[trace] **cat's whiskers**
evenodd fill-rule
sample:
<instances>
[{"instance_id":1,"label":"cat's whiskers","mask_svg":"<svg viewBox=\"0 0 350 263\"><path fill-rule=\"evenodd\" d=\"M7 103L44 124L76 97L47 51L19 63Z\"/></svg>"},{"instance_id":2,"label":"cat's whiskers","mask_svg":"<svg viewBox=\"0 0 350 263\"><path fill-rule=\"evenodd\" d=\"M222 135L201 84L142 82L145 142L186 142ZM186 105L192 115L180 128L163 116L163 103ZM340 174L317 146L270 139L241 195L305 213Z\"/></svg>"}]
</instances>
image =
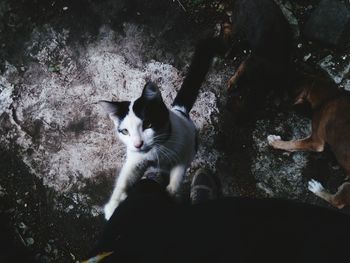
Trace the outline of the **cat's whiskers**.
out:
<instances>
[{"instance_id":1,"label":"cat's whiskers","mask_svg":"<svg viewBox=\"0 0 350 263\"><path fill-rule=\"evenodd\" d=\"M172 153L174 157L175 157L177 161L180 161L179 153L176 151L168 147L164 146L166 149L167 150L171 153Z\"/></svg>"},{"instance_id":2,"label":"cat's whiskers","mask_svg":"<svg viewBox=\"0 0 350 263\"><path fill-rule=\"evenodd\" d=\"M157 150L160 154L161 158L162 158L167 161L171 163L173 162L173 161L170 155L165 151L163 150L161 145L158 145Z\"/></svg>"},{"instance_id":3,"label":"cat's whiskers","mask_svg":"<svg viewBox=\"0 0 350 263\"><path fill-rule=\"evenodd\" d=\"M180 161L180 159L177 152L169 148L164 145L160 145L161 148L160 148L162 152L168 156L169 156L169 161L175 162L176 163Z\"/></svg>"},{"instance_id":4,"label":"cat's whiskers","mask_svg":"<svg viewBox=\"0 0 350 263\"><path fill-rule=\"evenodd\" d=\"M160 162L159 158L158 149L156 145L155 146L155 150L156 148L155 153L157 160L157 167L159 170L160 166Z\"/></svg>"},{"instance_id":5,"label":"cat's whiskers","mask_svg":"<svg viewBox=\"0 0 350 263\"><path fill-rule=\"evenodd\" d=\"M186 143L181 143L180 140L171 139L167 138L167 139L165 138L169 135L165 134L160 134L162 135L158 135L154 137L153 138L153 142L156 143L162 144L166 143L170 143L182 146L186 145L184 144ZM161 136L164 136L165 141L161 140L164 138Z\"/></svg>"},{"instance_id":6,"label":"cat's whiskers","mask_svg":"<svg viewBox=\"0 0 350 263\"><path fill-rule=\"evenodd\" d=\"M158 144L157 150L160 154L161 157L166 161L170 163L173 163L175 161L176 163L176 160L164 149L163 149L164 147L162 145Z\"/></svg>"},{"instance_id":7,"label":"cat's whiskers","mask_svg":"<svg viewBox=\"0 0 350 263\"><path fill-rule=\"evenodd\" d=\"M167 134L161 134L153 137L153 141L166 141L166 140L169 135Z\"/></svg>"}]
</instances>

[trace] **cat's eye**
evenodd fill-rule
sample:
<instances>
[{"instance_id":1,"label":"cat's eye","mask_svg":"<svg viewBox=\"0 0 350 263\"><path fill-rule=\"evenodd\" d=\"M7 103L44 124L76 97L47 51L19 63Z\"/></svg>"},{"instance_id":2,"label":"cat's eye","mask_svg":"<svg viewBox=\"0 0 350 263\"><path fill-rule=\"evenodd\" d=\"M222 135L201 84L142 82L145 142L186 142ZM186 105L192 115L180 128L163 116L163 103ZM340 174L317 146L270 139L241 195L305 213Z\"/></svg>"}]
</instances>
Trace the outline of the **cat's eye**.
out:
<instances>
[{"instance_id":1,"label":"cat's eye","mask_svg":"<svg viewBox=\"0 0 350 263\"><path fill-rule=\"evenodd\" d=\"M124 135L128 135L129 133L127 129L123 129L118 131Z\"/></svg>"},{"instance_id":2,"label":"cat's eye","mask_svg":"<svg viewBox=\"0 0 350 263\"><path fill-rule=\"evenodd\" d=\"M152 128L152 123L147 121L144 121L143 123L143 127L144 131L146 129Z\"/></svg>"}]
</instances>

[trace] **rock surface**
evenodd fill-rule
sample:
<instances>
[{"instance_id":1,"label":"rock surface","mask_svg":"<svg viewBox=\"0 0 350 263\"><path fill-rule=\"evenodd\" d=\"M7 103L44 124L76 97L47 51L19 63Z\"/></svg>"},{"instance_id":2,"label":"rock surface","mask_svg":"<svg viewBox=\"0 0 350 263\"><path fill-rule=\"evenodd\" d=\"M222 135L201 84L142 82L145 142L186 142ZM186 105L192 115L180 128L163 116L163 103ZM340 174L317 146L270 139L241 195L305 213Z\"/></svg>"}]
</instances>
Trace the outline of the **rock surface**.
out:
<instances>
[{"instance_id":1,"label":"rock surface","mask_svg":"<svg viewBox=\"0 0 350 263\"><path fill-rule=\"evenodd\" d=\"M307 37L324 43L336 46L344 46L350 35L350 7L348 2L342 3L340 1L328 0L322 0L317 6L306 23L304 32Z\"/></svg>"}]
</instances>

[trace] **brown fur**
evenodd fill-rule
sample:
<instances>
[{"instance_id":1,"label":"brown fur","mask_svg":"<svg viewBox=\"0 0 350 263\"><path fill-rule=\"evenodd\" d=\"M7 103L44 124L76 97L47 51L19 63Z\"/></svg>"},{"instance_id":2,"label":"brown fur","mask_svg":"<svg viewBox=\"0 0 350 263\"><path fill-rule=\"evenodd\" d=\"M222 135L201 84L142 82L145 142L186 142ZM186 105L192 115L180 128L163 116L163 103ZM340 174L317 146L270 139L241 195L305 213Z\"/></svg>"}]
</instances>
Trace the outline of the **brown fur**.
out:
<instances>
[{"instance_id":1,"label":"brown fur","mask_svg":"<svg viewBox=\"0 0 350 263\"><path fill-rule=\"evenodd\" d=\"M249 58L249 55L248 58L247 58L243 61L235 72L234 74L229 80L227 86L228 84L228 90L230 93L235 86L238 80L244 72L246 68L246 62Z\"/></svg>"},{"instance_id":2,"label":"brown fur","mask_svg":"<svg viewBox=\"0 0 350 263\"><path fill-rule=\"evenodd\" d=\"M349 182L345 182L339 187L337 192L335 194L331 194L327 191L325 189L321 189L320 191L315 192L316 195L325 200L334 206L340 209L344 207L345 206L350 204L350 184Z\"/></svg>"},{"instance_id":3,"label":"brown fur","mask_svg":"<svg viewBox=\"0 0 350 263\"><path fill-rule=\"evenodd\" d=\"M284 141L277 137L269 137L269 143L273 148L290 151L311 151L322 152L326 143L328 144L335 155L338 162L344 169L347 176L350 176L350 94L347 92L343 92L338 89L335 84L327 79L312 76L300 87L298 95L296 99L296 104L306 102L310 103L313 112L312 123L312 134L305 139L289 141ZM344 183L338 190L336 194L332 195L322 188L320 191L314 192L315 194L329 202L336 207L341 208L346 205L350 205L350 183Z\"/></svg>"}]
</instances>

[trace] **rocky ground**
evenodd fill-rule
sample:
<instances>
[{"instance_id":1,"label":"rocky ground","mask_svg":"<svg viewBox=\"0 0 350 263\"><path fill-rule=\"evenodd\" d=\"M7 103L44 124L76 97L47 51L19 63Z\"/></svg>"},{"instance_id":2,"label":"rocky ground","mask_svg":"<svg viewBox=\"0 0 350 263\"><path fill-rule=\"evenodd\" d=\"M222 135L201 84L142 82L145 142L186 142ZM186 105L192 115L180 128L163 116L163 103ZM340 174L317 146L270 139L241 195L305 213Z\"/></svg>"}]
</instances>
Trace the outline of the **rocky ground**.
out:
<instances>
[{"instance_id":1,"label":"rocky ground","mask_svg":"<svg viewBox=\"0 0 350 263\"><path fill-rule=\"evenodd\" d=\"M75 262L83 258L104 224L101 207L110 195L116 173L124 161L124 149L113 133L112 125L96 103L100 99L129 99L139 95L146 80L151 79L160 86L166 104L170 105L183 80L197 39L212 32L228 1L138 1L134 0L74 1L15 1L5 0L0 3L0 155L0 211L8 217L17 242L26 245L40 262ZM197 167L205 166L213 170L220 180L224 195L286 198L326 206L327 205L307 191L307 182L311 177L320 180L328 189L335 190L346 177L328 149L323 153L298 153L288 154L273 150L267 144L267 134L278 134L287 139L303 137L310 132L310 118L287 106L282 110L271 107L257 114L257 121L240 126L235 124L227 102L225 86L236 65L234 60L216 58L191 115L199 130L199 152L189 172L190 177ZM278 1L293 27L295 35L295 60L313 68L323 68L342 88L349 89L350 45L348 37L339 47L323 41L315 41L303 31L320 1ZM338 2L348 6L347 0ZM240 57L248 51L242 50Z\"/></svg>"}]
</instances>

